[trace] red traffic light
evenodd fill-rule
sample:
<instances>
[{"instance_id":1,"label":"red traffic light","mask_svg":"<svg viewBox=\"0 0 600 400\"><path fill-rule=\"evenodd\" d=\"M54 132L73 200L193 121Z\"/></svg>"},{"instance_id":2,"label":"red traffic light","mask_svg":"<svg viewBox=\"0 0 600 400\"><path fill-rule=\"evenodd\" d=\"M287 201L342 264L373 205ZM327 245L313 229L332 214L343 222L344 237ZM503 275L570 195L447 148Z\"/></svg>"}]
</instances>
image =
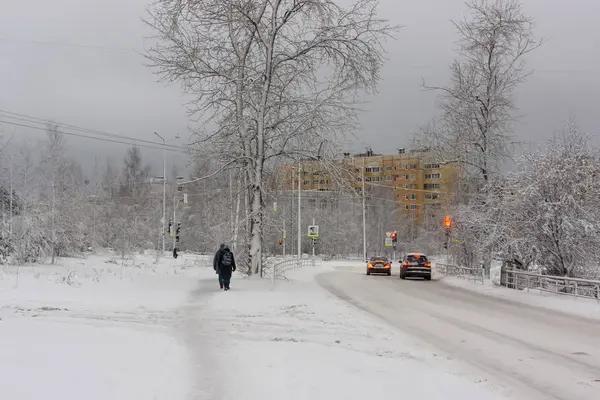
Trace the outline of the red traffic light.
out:
<instances>
[{"instance_id":1,"label":"red traffic light","mask_svg":"<svg viewBox=\"0 0 600 400\"><path fill-rule=\"evenodd\" d=\"M397 237L397 233L396 232L392 232L391 234L391 238L394 239Z\"/></svg>"},{"instance_id":2,"label":"red traffic light","mask_svg":"<svg viewBox=\"0 0 600 400\"><path fill-rule=\"evenodd\" d=\"M283 240L281 238L279 241L280 246L281 245L283 244Z\"/></svg>"},{"instance_id":3,"label":"red traffic light","mask_svg":"<svg viewBox=\"0 0 600 400\"><path fill-rule=\"evenodd\" d=\"M444 226L446 229L450 229L452 224L452 220L450 216L446 216L444 219Z\"/></svg>"}]
</instances>

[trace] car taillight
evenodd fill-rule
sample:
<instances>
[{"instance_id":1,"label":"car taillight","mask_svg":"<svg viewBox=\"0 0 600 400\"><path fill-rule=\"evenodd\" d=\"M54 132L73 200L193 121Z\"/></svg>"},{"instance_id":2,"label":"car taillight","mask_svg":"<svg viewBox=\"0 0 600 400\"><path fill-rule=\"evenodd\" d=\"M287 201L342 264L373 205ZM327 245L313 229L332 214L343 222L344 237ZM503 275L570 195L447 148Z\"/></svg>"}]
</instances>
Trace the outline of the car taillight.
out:
<instances>
[{"instance_id":1,"label":"car taillight","mask_svg":"<svg viewBox=\"0 0 600 400\"><path fill-rule=\"evenodd\" d=\"M390 268L391 267L390 263L389 263L385 264L386 269L387 268Z\"/></svg>"},{"instance_id":2,"label":"car taillight","mask_svg":"<svg viewBox=\"0 0 600 400\"><path fill-rule=\"evenodd\" d=\"M409 266L409 263L408 262L404 262L403 265L404 266Z\"/></svg>"},{"instance_id":3,"label":"car taillight","mask_svg":"<svg viewBox=\"0 0 600 400\"><path fill-rule=\"evenodd\" d=\"M373 267L373 264L372 263L368 263L368 267L371 268Z\"/></svg>"},{"instance_id":4,"label":"car taillight","mask_svg":"<svg viewBox=\"0 0 600 400\"><path fill-rule=\"evenodd\" d=\"M426 262L425 267L431 267L431 263L427 263Z\"/></svg>"}]
</instances>

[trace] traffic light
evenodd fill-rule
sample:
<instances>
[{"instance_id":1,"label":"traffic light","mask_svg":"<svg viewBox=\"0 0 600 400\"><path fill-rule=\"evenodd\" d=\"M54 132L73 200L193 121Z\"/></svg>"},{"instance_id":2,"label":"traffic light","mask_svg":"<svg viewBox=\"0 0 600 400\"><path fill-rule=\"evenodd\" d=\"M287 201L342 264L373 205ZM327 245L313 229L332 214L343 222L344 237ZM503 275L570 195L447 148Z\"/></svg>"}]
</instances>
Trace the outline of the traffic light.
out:
<instances>
[{"instance_id":1,"label":"traffic light","mask_svg":"<svg viewBox=\"0 0 600 400\"><path fill-rule=\"evenodd\" d=\"M444 221L444 226L447 230L451 229L452 224L452 220L450 216L445 216Z\"/></svg>"},{"instance_id":2,"label":"traffic light","mask_svg":"<svg viewBox=\"0 0 600 400\"><path fill-rule=\"evenodd\" d=\"M393 243L396 243L397 241L397 231L396 233L395 231L391 233L391 238Z\"/></svg>"},{"instance_id":3,"label":"traffic light","mask_svg":"<svg viewBox=\"0 0 600 400\"><path fill-rule=\"evenodd\" d=\"M283 245L283 239L280 239L279 241L279 245Z\"/></svg>"},{"instance_id":4,"label":"traffic light","mask_svg":"<svg viewBox=\"0 0 600 400\"><path fill-rule=\"evenodd\" d=\"M173 231L172 220L169 220L168 228L168 232L170 236L173 236Z\"/></svg>"},{"instance_id":5,"label":"traffic light","mask_svg":"<svg viewBox=\"0 0 600 400\"><path fill-rule=\"evenodd\" d=\"M180 240L180 231L181 225L178 221L176 231L176 236L175 236L177 244Z\"/></svg>"}]
</instances>

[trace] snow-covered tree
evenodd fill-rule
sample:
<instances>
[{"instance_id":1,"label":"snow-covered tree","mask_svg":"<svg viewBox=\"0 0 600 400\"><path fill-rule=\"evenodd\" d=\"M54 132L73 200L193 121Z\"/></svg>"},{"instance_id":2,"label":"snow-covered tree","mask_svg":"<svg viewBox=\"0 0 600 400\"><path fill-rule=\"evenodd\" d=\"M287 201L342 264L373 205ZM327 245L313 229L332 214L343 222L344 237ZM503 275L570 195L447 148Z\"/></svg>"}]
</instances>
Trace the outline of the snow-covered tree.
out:
<instances>
[{"instance_id":1,"label":"snow-covered tree","mask_svg":"<svg viewBox=\"0 0 600 400\"><path fill-rule=\"evenodd\" d=\"M198 142L212 146L226 167L234 165L244 170L250 219L248 228L249 242L248 256L252 272L261 272L265 171L270 162L285 156L321 156L322 144L332 145L345 133L352 129L357 110L353 105L357 91L374 91L383 61L381 43L394 29L376 14L378 0L359 0L350 7L342 7L329 0L261 0L250 2L243 0L198 0L191 2L176 0L159 0L152 6L150 25L157 34L158 44L147 54L157 72L166 80L180 82L186 92L194 96L195 112L216 124L216 129L201 135Z\"/></svg>"},{"instance_id":2,"label":"snow-covered tree","mask_svg":"<svg viewBox=\"0 0 600 400\"><path fill-rule=\"evenodd\" d=\"M509 155L511 146L516 140L513 130L516 115L515 90L533 72L526 67L525 59L528 54L538 48L544 41L534 39L533 20L524 13L521 0L472 0L467 3L466 17L462 20L452 22L458 34L458 56L450 66L450 83L446 86L431 86L423 82L425 88L439 92L438 103L443 115L425 127L417 138L419 145L430 149L437 162L459 165L469 179L469 186L463 185L463 192L475 193L488 185L492 177L499 173L500 168Z\"/></svg>"},{"instance_id":3,"label":"snow-covered tree","mask_svg":"<svg viewBox=\"0 0 600 400\"><path fill-rule=\"evenodd\" d=\"M491 249L526 270L535 265L551 274L563 276L600 277L600 186L597 181L600 176L600 150L591 144L587 136L583 135L575 124L570 123L565 131L557 134L540 148L527 152L517 160L516 172L488 187L485 204L472 204L459 207L456 216L456 236L464 242L455 248L457 256L463 257L463 262L483 262Z\"/></svg>"}]
</instances>

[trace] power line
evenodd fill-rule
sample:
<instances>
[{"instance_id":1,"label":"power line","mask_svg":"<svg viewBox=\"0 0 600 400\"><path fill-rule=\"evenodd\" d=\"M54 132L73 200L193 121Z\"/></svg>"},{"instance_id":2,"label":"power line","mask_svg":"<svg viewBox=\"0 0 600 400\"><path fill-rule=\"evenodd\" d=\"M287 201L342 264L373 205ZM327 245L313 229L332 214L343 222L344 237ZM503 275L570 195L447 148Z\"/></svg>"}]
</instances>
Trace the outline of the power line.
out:
<instances>
[{"instance_id":1,"label":"power line","mask_svg":"<svg viewBox=\"0 0 600 400\"><path fill-rule=\"evenodd\" d=\"M98 50L108 51L129 52L139 55L142 54L136 50L132 48L127 48L113 47L98 45L83 44L53 41L25 40L17 40L5 37L0 37L0 42L9 43L20 45L25 44L31 44L41 46L64 47Z\"/></svg>"},{"instance_id":2,"label":"power line","mask_svg":"<svg viewBox=\"0 0 600 400\"><path fill-rule=\"evenodd\" d=\"M85 133L90 133L95 135L118 139L150 144L153 145L158 146L165 149L170 148L177 150L185 150L185 148L181 146L166 144L158 142L126 136L88 128L85 128L75 125L57 122L24 114L17 113L6 110L0 109L0 117L36 124L44 123L45 124L60 126L75 131ZM46 126L42 129L46 130ZM1 115L3 114L9 114L7 115Z\"/></svg>"},{"instance_id":3,"label":"power line","mask_svg":"<svg viewBox=\"0 0 600 400\"><path fill-rule=\"evenodd\" d=\"M122 141L114 140L98 137L88 136L81 134L74 133L57 130L57 132L66 135L96 140L104 142L131 145L147 148L159 150L164 150L168 151L181 153L185 153L185 151L168 148L139 144ZM22 124L1 120L0 119L0 124L2 123L15 126L22 127L39 130L45 131L48 129L30 125Z\"/></svg>"}]
</instances>

